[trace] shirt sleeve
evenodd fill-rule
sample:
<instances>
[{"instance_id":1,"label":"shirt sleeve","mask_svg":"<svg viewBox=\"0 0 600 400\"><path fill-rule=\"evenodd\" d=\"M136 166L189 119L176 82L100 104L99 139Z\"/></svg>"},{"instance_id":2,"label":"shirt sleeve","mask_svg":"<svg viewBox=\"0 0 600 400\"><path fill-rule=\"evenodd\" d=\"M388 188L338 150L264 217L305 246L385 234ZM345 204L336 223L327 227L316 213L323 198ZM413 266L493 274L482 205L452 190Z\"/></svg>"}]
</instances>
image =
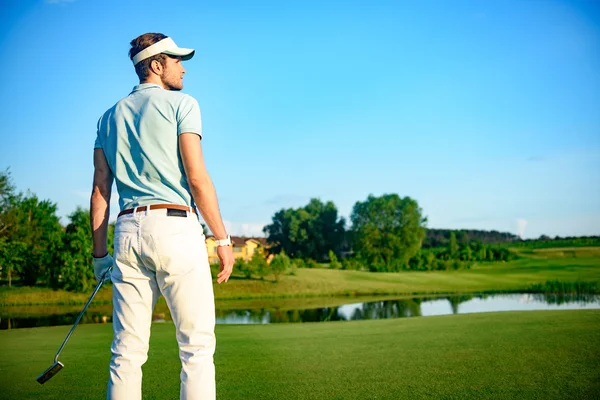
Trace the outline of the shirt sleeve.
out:
<instances>
[{"instance_id":1,"label":"shirt sleeve","mask_svg":"<svg viewBox=\"0 0 600 400\"><path fill-rule=\"evenodd\" d=\"M94 147L94 149L98 148L102 148L102 144L100 138L100 126L101 118L100 118L97 124L97 133L95 142Z\"/></svg>"},{"instance_id":2,"label":"shirt sleeve","mask_svg":"<svg viewBox=\"0 0 600 400\"><path fill-rule=\"evenodd\" d=\"M177 135L181 135L183 133L194 133L198 135L202 138L201 113L198 103L194 98L188 95L185 95L177 110Z\"/></svg>"}]
</instances>

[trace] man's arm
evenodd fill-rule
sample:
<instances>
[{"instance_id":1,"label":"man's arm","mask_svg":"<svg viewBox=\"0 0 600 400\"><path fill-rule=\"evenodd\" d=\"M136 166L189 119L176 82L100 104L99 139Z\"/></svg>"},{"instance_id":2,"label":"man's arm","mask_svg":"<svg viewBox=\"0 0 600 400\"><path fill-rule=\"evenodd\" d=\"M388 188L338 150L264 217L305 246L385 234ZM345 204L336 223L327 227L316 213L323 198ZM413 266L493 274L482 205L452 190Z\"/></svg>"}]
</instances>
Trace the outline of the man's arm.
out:
<instances>
[{"instance_id":1,"label":"man's arm","mask_svg":"<svg viewBox=\"0 0 600 400\"><path fill-rule=\"evenodd\" d=\"M107 236L108 222L110 210L110 203L111 191L113 180L113 175L109 167L102 149L96 148L94 151L94 169L93 188L90 201L90 218L93 242L93 256L97 258L105 256L108 252L107 247Z\"/></svg>"},{"instance_id":2,"label":"man's arm","mask_svg":"<svg viewBox=\"0 0 600 400\"><path fill-rule=\"evenodd\" d=\"M218 204L216 192L214 186L205 166L199 135L192 133L182 133L179 137L179 146L183 164L192 196L204 220L217 240L226 239L227 233L223 223ZM220 246L217 249L221 264L221 271L218 276L218 283L228 280L232 270L234 260L231 246L225 247Z\"/></svg>"}]
</instances>

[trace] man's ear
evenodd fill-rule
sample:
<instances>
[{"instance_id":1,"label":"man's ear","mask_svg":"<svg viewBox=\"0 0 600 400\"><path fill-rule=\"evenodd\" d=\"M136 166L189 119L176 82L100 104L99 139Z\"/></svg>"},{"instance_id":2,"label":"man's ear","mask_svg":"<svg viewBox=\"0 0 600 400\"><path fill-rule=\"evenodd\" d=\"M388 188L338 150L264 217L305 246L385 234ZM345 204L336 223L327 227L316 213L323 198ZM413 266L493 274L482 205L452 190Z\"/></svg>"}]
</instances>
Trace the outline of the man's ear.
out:
<instances>
[{"instance_id":1,"label":"man's ear","mask_svg":"<svg viewBox=\"0 0 600 400\"><path fill-rule=\"evenodd\" d=\"M157 60L153 60L150 65L150 70L157 75L162 75L163 69L163 65Z\"/></svg>"}]
</instances>

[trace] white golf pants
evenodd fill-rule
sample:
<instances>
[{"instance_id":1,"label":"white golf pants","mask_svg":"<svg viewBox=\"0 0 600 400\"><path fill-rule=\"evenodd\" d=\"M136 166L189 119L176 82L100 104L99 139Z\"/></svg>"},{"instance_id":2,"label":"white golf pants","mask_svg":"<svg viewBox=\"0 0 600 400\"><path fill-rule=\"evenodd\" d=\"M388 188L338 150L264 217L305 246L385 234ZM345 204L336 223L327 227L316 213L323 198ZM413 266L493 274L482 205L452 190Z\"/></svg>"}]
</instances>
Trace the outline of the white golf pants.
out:
<instances>
[{"instance_id":1,"label":"white golf pants","mask_svg":"<svg viewBox=\"0 0 600 400\"><path fill-rule=\"evenodd\" d=\"M118 218L115 229L114 252L115 265L111 277L113 284L113 315L114 337L111 349L110 376L107 395L108 400L141 400L142 368L147 359L153 309L160 294L164 296L176 327L176 335L182 367L181 372L180 400L211 400L216 398L215 371L213 359L216 343L214 332L215 320L214 297L206 247L202 227L194 213L184 212L187 216L169 216L166 209L156 209L123 215Z\"/></svg>"}]
</instances>

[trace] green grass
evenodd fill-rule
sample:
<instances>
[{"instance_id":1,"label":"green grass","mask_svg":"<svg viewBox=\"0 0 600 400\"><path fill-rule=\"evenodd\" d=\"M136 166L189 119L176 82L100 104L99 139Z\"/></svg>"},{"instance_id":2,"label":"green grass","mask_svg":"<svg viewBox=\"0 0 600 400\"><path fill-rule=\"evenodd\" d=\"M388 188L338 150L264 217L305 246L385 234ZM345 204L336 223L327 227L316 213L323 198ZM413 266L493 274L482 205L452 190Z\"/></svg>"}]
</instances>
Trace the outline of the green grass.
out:
<instances>
[{"instance_id":1,"label":"green grass","mask_svg":"<svg viewBox=\"0 0 600 400\"><path fill-rule=\"evenodd\" d=\"M216 326L217 350L215 357L218 399L399 399L598 399L600 393L600 310L582 310L578 311L541 311L494 313L386 320L297 324ZM0 375L1 399L101 399L105 395L112 325L80 325L60 358L66 368L44 385L39 385L34 379L49 366L69 327L39 328L0 332ZM180 367L173 324L153 324L149 360L144 368L144 399L178 399Z\"/></svg>"},{"instance_id":2,"label":"green grass","mask_svg":"<svg viewBox=\"0 0 600 400\"><path fill-rule=\"evenodd\" d=\"M420 272L380 273L322 269L298 269L295 275L287 275L277 283L271 280L243 279L238 276L233 276L228 283L214 286L216 300L292 298L294 297L411 295L466 293L493 293L525 291L532 285L552 281L575 282L600 282L600 257L551 257L549 258L525 258L509 262L479 263L469 270ZM72 293L42 288L12 288L2 287L0 291L0 305L57 304L84 304L90 293ZM111 289L108 285L99 292L95 300L95 304L110 303Z\"/></svg>"},{"instance_id":3,"label":"green grass","mask_svg":"<svg viewBox=\"0 0 600 400\"><path fill-rule=\"evenodd\" d=\"M511 248L511 250L521 257L525 257L539 259L562 258L581 258L600 257L600 247L572 247L550 248L541 248L537 249L525 248Z\"/></svg>"}]
</instances>

